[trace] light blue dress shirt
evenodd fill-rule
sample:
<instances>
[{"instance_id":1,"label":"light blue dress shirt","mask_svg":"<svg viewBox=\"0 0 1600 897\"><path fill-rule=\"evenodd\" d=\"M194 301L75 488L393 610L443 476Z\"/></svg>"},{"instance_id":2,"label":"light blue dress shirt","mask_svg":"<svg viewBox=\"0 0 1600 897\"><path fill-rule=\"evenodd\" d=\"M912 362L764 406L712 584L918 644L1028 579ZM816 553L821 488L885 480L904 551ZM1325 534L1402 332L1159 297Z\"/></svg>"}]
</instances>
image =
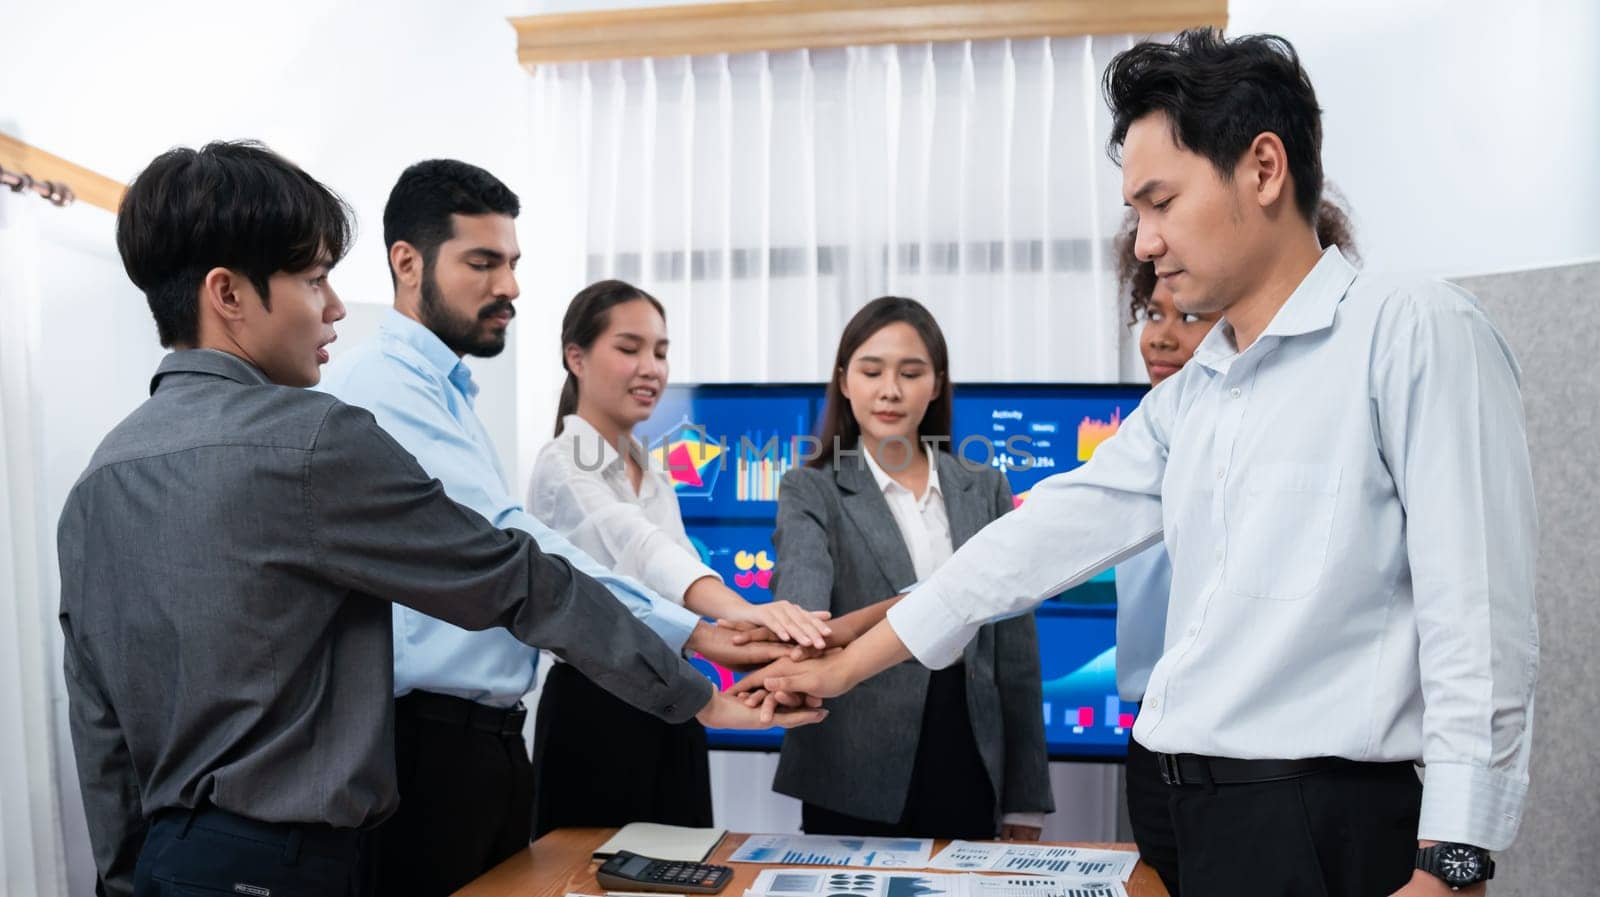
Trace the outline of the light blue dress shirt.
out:
<instances>
[{"instance_id":1,"label":"light blue dress shirt","mask_svg":"<svg viewBox=\"0 0 1600 897\"><path fill-rule=\"evenodd\" d=\"M1171 583L1172 568L1164 545L1157 544L1126 560L1114 569L1117 604L1115 657L1117 690L1122 701L1133 703L1142 702L1151 674L1162 653Z\"/></svg>"},{"instance_id":2,"label":"light blue dress shirt","mask_svg":"<svg viewBox=\"0 0 1600 897\"><path fill-rule=\"evenodd\" d=\"M542 551L566 558L572 566L601 582L639 619L680 652L699 618L692 612L659 597L631 579L616 576L523 509L509 492L496 452L472 405L479 389L467 365L430 330L392 309L387 310L374 338L328 366L318 388L374 414L379 424L433 476L440 480L448 496L502 528L518 527L534 537ZM487 705L509 707L532 689L540 653L502 629L468 631L395 604L393 609L394 691L397 697L418 689L461 697Z\"/></svg>"},{"instance_id":3,"label":"light blue dress shirt","mask_svg":"<svg viewBox=\"0 0 1600 897\"><path fill-rule=\"evenodd\" d=\"M1505 849L1515 837L1526 796L1538 654L1534 596L1537 526L1517 364L1506 343L1469 294L1447 284L1362 275L1330 247L1255 342L1240 350L1226 318L1212 329L1185 367L1152 391L1085 465L1036 484L1027 502L974 536L920 588L889 611L888 622L914 656L933 668L951 664L984 622L1020 611L1164 540L1172 571L1165 646L1150 676L1133 736L1152 751L1251 759L1341 757L1359 761L1421 761L1425 768L1418 838Z\"/></svg>"}]
</instances>

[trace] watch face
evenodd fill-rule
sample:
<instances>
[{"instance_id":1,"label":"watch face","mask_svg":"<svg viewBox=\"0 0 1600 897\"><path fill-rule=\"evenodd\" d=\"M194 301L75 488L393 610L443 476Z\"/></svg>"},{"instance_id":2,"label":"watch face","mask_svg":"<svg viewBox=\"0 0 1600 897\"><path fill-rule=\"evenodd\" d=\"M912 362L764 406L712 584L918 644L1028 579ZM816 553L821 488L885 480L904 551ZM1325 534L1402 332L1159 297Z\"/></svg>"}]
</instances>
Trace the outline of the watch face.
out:
<instances>
[{"instance_id":1,"label":"watch face","mask_svg":"<svg viewBox=\"0 0 1600 897\"><path fill-rule=\"evenodd\" d=\"M1463 884L1475 882L1482 872L1482 862L1478 852L1468 847L1452 846L1440 852L1438 864L1443 878L1449 884Z\"/></svg>"}]
</instances>

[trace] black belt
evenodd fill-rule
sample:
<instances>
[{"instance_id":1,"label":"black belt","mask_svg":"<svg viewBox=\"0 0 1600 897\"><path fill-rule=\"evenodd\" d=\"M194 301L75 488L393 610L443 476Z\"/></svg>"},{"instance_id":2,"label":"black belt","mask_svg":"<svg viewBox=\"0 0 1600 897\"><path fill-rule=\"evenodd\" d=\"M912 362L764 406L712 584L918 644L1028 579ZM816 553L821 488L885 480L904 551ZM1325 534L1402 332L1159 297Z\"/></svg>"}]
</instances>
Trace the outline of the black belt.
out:
<instances>
[{"instance_id":1,"label":"black belt","mask_svg":"<svg viewBox=\"0 0 1600 897\"><path fill-rule=\"evenodd\" d=\"M1342 758L1324 757L1290 760L1245 760L1185 754L1170 754L1156 753L1156 757L1163 781L1169 786L1246 784L1286 780L1314 774L1354 762Z\"/></svg>"},{"instance_id":2,"label":"black belt","mask_svg":"<svg viewBox=\"0 0 1600 897\"><path fill-rule=\"evenodd\" d=\"M427 721L477 730L496 735L521 737L527 715L527 709L520 703L508 708L492 707L458 697L418 690L396 699L397 712Z\"/></svg>"},{"instance_id":3,"label":"black belt","mask_svg":"<svg viewBox=\"0 0 1600 897\"><path fill-rule=\"evenodd\" d=\"M253 819L218 808L207 802L193 809L172 808L156 813L156 822L168 821L181 827L178 838L186 838L192 829L208 830L250 840L283 846L285 862L294 863L302 852L345 862L355 862L363 845L366 833L362 830L337 828L321 823L272 823Z\"/></svg>"}]
</instances>

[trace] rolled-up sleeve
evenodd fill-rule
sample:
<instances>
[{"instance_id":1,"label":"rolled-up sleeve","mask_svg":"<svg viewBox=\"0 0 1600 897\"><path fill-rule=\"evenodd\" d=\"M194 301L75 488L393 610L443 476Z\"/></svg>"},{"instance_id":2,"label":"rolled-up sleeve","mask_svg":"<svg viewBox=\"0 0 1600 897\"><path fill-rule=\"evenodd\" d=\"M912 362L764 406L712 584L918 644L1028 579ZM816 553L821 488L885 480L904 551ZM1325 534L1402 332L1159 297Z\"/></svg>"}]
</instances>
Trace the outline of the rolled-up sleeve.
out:
<instances>
[{"instance_id":1,"label":"rolled-up sleeve","mask_svg":"<svg viewBox=\"0 0 1600 897\"><path fill-rule=\"evenodd\" d=\"M588 547L595 556L606 558L617 573L637 579L665 599L681 604L691 584L703 578L723 579L684 544L650 518L642 505L619 498L596 471L580 469L560 437L538 457L531 482L529 508L567 533L575 544ZM534 491L543 496L543 501L534 500Z\"/></svg>"}]
</instances>

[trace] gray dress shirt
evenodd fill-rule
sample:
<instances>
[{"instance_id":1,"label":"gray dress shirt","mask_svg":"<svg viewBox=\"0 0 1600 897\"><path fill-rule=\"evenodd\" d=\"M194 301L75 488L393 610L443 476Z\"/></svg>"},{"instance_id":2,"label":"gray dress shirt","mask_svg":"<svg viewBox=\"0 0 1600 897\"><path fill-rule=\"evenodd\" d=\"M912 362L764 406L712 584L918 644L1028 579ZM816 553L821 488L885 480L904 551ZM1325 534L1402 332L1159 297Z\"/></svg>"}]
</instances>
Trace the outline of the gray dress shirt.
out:
<instances>
[{"instance_id":1,"label":"gray dress shirt","mask_svg":"<svg viewBox=\"0 0 1600 897\"><path fill-rule=\"evenodd\" d=\"M369 828L395 810L390 599L471 630L503 625L528 644L550 649L628 703L675 723L690 718L711 699L711 684L597 584L517 531L502 531L452 500L366 412L321 393L272 385L258 369L227 353L201 350L171 353L154 374L151 397L106 437L67 499L58 534L70 723L94 853L105 893L131 894L133 871L149 820L158 811L207 803L256 820Z\"/></svg>"}]
</instances>

